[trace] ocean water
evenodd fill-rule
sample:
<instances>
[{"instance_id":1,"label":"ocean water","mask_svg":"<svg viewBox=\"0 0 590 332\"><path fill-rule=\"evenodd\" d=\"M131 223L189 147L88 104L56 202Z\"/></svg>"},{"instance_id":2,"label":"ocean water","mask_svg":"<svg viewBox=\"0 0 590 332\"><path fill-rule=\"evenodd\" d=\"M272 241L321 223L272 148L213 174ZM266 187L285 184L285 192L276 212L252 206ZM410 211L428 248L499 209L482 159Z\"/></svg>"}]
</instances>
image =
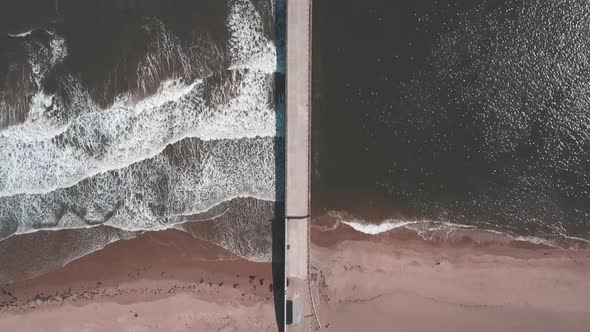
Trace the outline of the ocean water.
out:
<instances>
[{"instance_id":1,"label":"ocean water","mask_svg":"<svg viewBox=\"0 0 590 332\"><path fill-rule=\"evenodd\" d=\"M343 219L349 222L377 220L379 225L364 230L370 233L415 223L432 223L500 232L516 238L546 239L550 242L568 239L584 242L590 239L590 66L587 56L590 50L590 3L581 0L529 1L496 0L426 1L328 1L316 1L314 11L314 156L313 203L316 213L354 214Z\"/></svg>"},{"instance_id":2,"label":"ocean water","mask_svg":"<svg viewBox=\"0 0 590 332\"><path fill-rule=\"evenodd\" d=\"M8 267L0 275L9 279L15 274L7 270L22 269L29 277L101 248L110 242L135 236L138 232L163 230L170 228L197 230L195 217L223 208L229 211L240 210L244 216L233 218L235 227L250 227L242 220L247 217L263 220L274 217L274 206L282 201L283 125L282 57L284 45L281 20L284 7L280 0L214 0L169 2L152 0L143 2L115 1L60 1L58 7L42 5L33 1L6 2L1 11L6 14L0 29L0 249L0 266ZM269 240L246 237L234 242L210 228L194 236L217 240L221 245L243 256L257 260L270 260L270 232L260 232ZM45 244L36 246L21 243L43 237ZM231 221L226 218L220 222L230 227Z\"/></svg>"}]
</instances>

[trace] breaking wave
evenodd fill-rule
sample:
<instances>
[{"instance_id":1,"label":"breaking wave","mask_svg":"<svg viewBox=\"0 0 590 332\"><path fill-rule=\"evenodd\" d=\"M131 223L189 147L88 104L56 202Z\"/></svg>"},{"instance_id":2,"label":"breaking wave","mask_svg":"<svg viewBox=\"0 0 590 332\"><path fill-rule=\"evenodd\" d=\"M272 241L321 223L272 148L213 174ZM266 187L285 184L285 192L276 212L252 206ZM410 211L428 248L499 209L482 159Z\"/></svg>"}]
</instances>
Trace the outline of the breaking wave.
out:
<instances>
[{"instance_id":1,"label":"breaking wave","mask_svg":"<svg viewBox=\"0 0 590 332\"><path fill-rule=\"evenodd\" d=\"M590 241L588 240L563 234L556 236L552 235L545 238L541 237L520 235L489 229L479 229L474 226L441 221L429 220L423 219L419 220L405 219L387 219L376 222L360 219L344 212L330 211L327 216L337 221L336 227L341 224L347 225L358 232L370 235L377 235L397 230L404 229L413 231L424 240L453 242L468 238L476 243L483 244L493 243L498 244L516 241L524 242L558 248L571 249L585 249L590 248Z\"/></svg>"},{"instance_id":2,"label":"breaking wave","mask_svg":"<svg viewBox=\"0 0 590 332\"><path fill-rule=\"evenodd\" d=\"M77 259L102 249L112 243L122 240L129 240L141 236L143 232L128 231L105 225L90 225L84 228L39 230L25 234L16 234L0 241L0 284L33 278L63 266ZM168 226L203 240L215 243L237 255L253 261L271 262L271 224L269 220L283 215L280 209L276 210L276 202L250 198L236 198L221 203L204 212L184 216L182 223Z\"/></svg>"},{"instance_id":3,"label":"breaking wave","mask_svg":"<svg viewBox=\"0 0 590 332\"><path fill-rule=\"evenodd\" d=\"M277 126L283 109L277 106L276 81L278 45L265 27L264 19L274 13L259 13L261 7L248 0L231 0L225 20L228 40L218 41L205 33L194 35L188 42L168 28L163 21L147 17L142 28L149 40L136 68L134 82L126 92L109 97L105 91L117 91L117 79L106 80L99 89L93 89L68 67L68 41L57 28L38 29L17 38L27 59L9 67L9 81L19 82L0 92L0 240L19 234L65 229L82 231L100 225L127 232L164 229L182 223L186 216L197 214L224 202L241 197L249 197L269 201L282 200L282 193L277 188L282 179L282 134ZM112 76L120 75L115 67Z\"/></svg>"}]
</instances>

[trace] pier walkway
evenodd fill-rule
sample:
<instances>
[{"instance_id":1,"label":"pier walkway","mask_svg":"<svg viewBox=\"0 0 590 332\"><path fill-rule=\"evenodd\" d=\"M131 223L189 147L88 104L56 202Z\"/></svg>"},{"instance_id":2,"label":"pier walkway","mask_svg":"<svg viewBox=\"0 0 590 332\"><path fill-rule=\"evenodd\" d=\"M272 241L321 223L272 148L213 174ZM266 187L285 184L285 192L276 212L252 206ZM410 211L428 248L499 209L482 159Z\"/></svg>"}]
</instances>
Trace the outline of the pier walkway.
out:
<instances>
[{"instance_id":1,"label":"pier walkway","mask_svg":"<svg viewBox=\"0 0 590 332\"><path fill-rule=\"evenodd\" d=\"M311 0L287 0L286 16L286 182L285 205L286 219L286 245L285 252L286 300L291 304L285 306L287 321L286 329L290 331L314 331L319 327L309 285L309 241L310 205L310 165L311 153L310 137L311 115L311 21L312 5Z\"/></svg>"}]
</instances>

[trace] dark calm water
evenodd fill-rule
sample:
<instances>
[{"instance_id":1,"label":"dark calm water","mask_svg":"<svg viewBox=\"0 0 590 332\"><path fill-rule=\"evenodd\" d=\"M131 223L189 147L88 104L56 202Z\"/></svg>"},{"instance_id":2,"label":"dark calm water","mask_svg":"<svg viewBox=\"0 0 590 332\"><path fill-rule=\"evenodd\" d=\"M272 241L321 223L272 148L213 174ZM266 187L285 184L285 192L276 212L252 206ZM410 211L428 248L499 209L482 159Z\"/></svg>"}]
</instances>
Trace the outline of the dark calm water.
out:
<instances>
[{"instance_id":1,"label":"dark calm water","mask_svg":"<svg viewBox=\"0 0 590 332\"><path fill-rule=\"evenodd\" d=\"M378 1L324 0L315 2L314 39L314 207L317 213L326 210L351 210L368 216L378 210L409 218L457 223L519 235L549 238L563 236L590 238L590 2L582 0L560 0L516 1L502 0L438 1L426 0Z\"/></svg>"}]
</instances>

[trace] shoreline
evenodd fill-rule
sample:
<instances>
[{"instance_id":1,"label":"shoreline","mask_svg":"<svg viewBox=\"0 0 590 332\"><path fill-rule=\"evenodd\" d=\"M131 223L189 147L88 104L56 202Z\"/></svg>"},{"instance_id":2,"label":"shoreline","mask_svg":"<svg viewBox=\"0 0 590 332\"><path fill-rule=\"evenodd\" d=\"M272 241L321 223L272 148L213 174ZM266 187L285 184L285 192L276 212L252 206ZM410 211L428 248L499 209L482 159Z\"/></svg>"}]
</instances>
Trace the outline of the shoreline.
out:
<instances>
[{"instance_id":1,"label":"shoreline","mask_svg":"<svg viewBox=\"0 0 590 332\"><path fill-rule=\"evenodd\" d=\"M456 243L467 242L472 242L484 245L510 244L522 246L535 245L543 247L549 247L567 250L585 250L590 249L590 240L561 234L560 235L543 237L516 235L492 229L483 229L472 225L460 224L442 221L435 221L423 219L406 219L400 216L396 216L392 218L383 218L363 219L344 211L330 211L315 218L314 227L321 229L334 229L340 225L345 225L362 234L373 236L383 236L383 234L414 233L423 240L427 241Z\"/></svg>"},{"instance_id":2,"label":"shoreline","mask_svg":"<svg viewBox=\"0 0 590 332\"><path fill-rule=\"evenodd\" d=\"M393 325L401 331L557 331L586 332L590 326L590 256L590 250L567 250L518 241L481 244L466 238L454 242L425 240L410 230L398 229L376 235L363 234L344 224L330 230L318 228L317 224L312 230L312 275L314 296L318 304L318 315L324 329L336 331L359 331L370 321L373 331L390 331Z\"/></svg>"},{"instance_id":3,"label":"shoreline","mask_svg":"<svg viewBox=\"0 0 590 332\"><path fill-rule=\"evenodd\" d=\"M0 284L35 278L60 268L74 261L101 250L110 244L135 238L147 234L166 234L161 232L181 231L197 239L217 244L237 256L256 262L268 262L272 261L271 244L272 221L282 214L282 205L273 201L262 200L250 197L241 197L222 202L203 212L187 215L181 223L168 225L163 229L128 230L106 225L96 225L79 228L41 229L34 232L14 234L0 241ZM239 214L245 210L253 212L246 215Z\"/></svg>"},{"instance_id":4,"label":"shoreline","mask_svg":"<svg viewBox=\"0 0 590 332\"><path fill-rule=\"evenodd\" d=\"M32 279L0 285L0 330L12 330L24 326L33 331L43 326L47 319L51 319L51 327L57 330L79 329L85 326L94 330L109 330L120 326L114 318L125 321L126 326L137 326L149 330L157 330L158 326L178 330L189 328L198 330L214 328L219 324L236 327L241 330L273 330L276 326L274 311L271 263L256 263L237 256L222 248L209 242L197 239L176 229L142 234L133 239L115 242L102 249L74 261L63 267ZM208 319L206 313L213 315L220 311L226 314L217 321ZM68 311L76 311L78 315L56 320ZM186 313L173 322L168 319L178 313ZM166 325L157 325L167 320Z\"/></svg>"},{"instance_id":5,"label":"shoreline","mask_svg":"<svg viewBox=\"0 0 590 332\"><path fill-rule=\"evenodd\" d=\"M426 240L413 230L398 228L374 235L365 234L344 223L331 224L322 218L311 221L311 270L312 290L321 324L325 330L356 331L369 321L374 325L374 331L389 331L391 326L398 326L401 330L438 331L475 330L480 331L553 331L559 327L563 330L586 332L590 322L590 250L567 250L521 241L479 242L462 234L451 241L440 238ZM0 285L0 330L22 329L33 331L50 326L55 330L77 330L108 331L124 325L141 330L213 330L226 327L247 331L276 331L271 263L258 263L239 257L223 248L177 229L139 234L136 238L118 241L53 271L31 279Z\"/></svg>"}]
</instances>

